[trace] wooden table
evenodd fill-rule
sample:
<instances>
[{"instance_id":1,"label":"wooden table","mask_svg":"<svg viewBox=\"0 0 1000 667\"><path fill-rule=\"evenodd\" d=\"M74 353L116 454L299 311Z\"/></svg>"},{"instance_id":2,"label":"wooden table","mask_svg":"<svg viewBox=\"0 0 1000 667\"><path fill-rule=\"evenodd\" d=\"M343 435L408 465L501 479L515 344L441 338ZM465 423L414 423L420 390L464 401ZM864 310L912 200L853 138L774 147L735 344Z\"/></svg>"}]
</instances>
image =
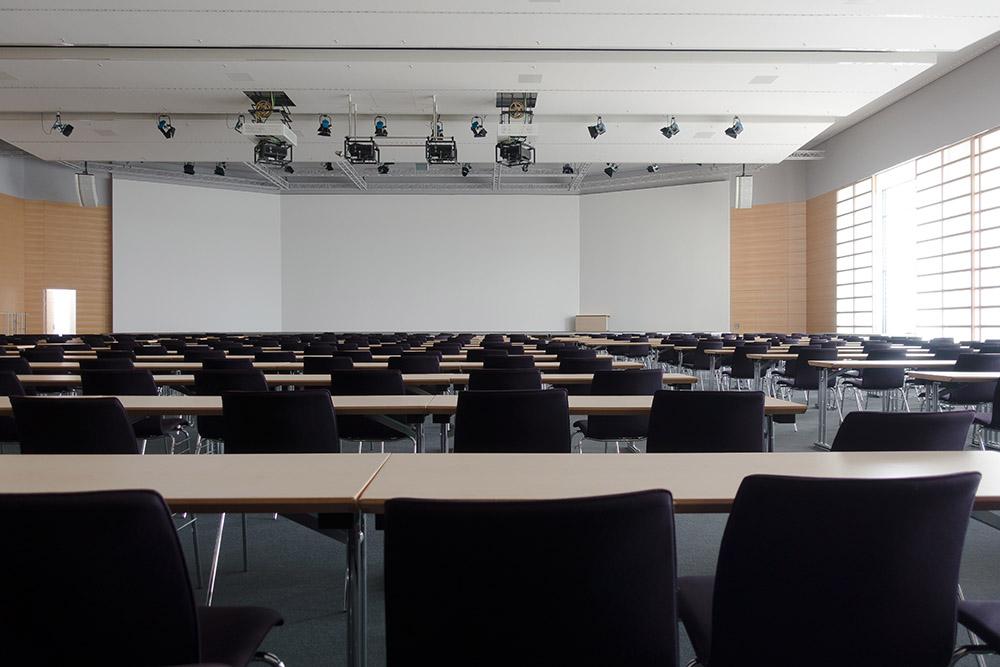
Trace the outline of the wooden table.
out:
<instances>
[{"instance_id":1,"label":"wooden table","mask_svg":"<svg viewBox=\"0 0 1000 667\"><path fill-rule=\"evenodd\" d=\"M350 574L348 629L348 665L364 665L367 648L367 627L366 546L364 517L358 510L358 497L389 457L383 454L346 454L246 455L227 454L222 456L113 455L64 456L60 455L4 455L0 473L0 491L7 493L38 493L128 489L152 489L161 494L173 511L220 512L213 557L216 564L227 512L301 512L350 513L354 518L348 534L348 567ZM211 601L214 576L210 576L207 599Z\"/></svg>"},{"instance_id":2,"label":"wooden table","mask_svg":"<svg viewBox=\"0 0 1000 667\"><path fill-rule=\"evenodd\" d=\"M153 371L172 372L194 371L202 368L202 362L170 361L151 362L136 361L134 367ZM266 372L302 372L303 362L256 362L252 365L257 369ZM61 362L29 362L33 371L71 371L79 369L79 363L75 361L63 361ZM458 371L483 367L483 362L455 361L444 361L439 364L442 371ZM642 363L619 361L612 361L612 367L616 369L638 369L643 367ZM387 362L356 362L353 368L387 368ZM535 369L555 371L559 370L559 362L543 362L535 363Z\"/></svg>"},{"instance_id":3,"label":"wooden table","mask_svg":"<svg viewBox=\"0 0 1000 667\"><path fill-rule=\"evenodd\" d=\"M818 418L818 432L815 446L822 449L829 449L830 445L826 441L826 425L827 387L830 371L849 370L862 370L866 368L893 368L914 369L921 368L925 369L950 368L954 366L956 360L920 359L906 359L904 360L881 360L877 361L859 360L812 360L808 362L811 366L817 367L819 371L817 394Z\"/></svg>"}]
</instances>

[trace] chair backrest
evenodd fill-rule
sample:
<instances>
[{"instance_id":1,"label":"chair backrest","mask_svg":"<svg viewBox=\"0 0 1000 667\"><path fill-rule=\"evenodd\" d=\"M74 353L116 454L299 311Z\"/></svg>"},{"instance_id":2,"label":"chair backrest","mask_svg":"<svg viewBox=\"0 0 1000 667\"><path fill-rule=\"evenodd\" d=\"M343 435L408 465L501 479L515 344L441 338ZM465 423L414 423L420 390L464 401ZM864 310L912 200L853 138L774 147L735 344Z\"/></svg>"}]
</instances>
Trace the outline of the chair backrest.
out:
<instances>
[{"instance_id":1,"label":"chair backrest","mask_svg":"<svg viewBox=\"0 0 1000 667\"><path fill-rule=\"evenodd\" d=\"M59 398L12 396L11 401L22 454L138 454L138 448L130 420L119 400L113 397L89 398Z\"/></svg>"},{"instance_id":2,"label":"chair backrest","mask_svg":"<svg viewBox=\"0 0 1000 667\"><path fill-rule=\"evenodd\" d=\"M134 349L135 356L142 356L163 355L168 353L167 348L162 345L144 345Z\"/></svg>"},{"instance_id":3,"label":"chair backrest","mask_svg":"<svg viewBox=\"0 0 1000 667\"><path fill-rule=\"evenodd\" d=\"M254 357L256 361L273 362L293 362L297 361L296 355L294 351L289 350L273 351L261 351L256 353Z\"/></svg>"},{"instance_id":4,"label":"chair backrest","mask_svg":"<svg viewBox=\"0 0 1000 667\"><path fill-rule=\"evenodd\" d=\"M750 379L754 377L754 361L747 358L747 354L766 354L770 346L766 343L745 343L734 350L730 363L730 377L740 379Z\"/></svg>"},{"instance_id":5,"label":"chair backrest","mask_svg":"<svg viewBox=\"0 0 1000 667\"><path fill-rule=\"evenodd\" d=\"M61 347L53 345L48 345L22 350L20 354L23 358L29 361L48 362L58 362L64 360L64 352Z\"/></svg>"},{"instance_id":6,"label":"chair backrest","mask_svg":"<svg viewBox=\"0 0 1000 667\"><path fill-rule=\"evenodd\" d=\"M396 395L405 394L406 390L401 373L398 369L362 369L358 370L335 370L331 376L331 394L336 395Z\"/></svg>"},{"instance_id":7,"label":"chair backrest","mask_svg":"<svg viewBox=\"0 0 1000 667\"><path fill-rule=\"evenodd\" d=\"M351 358L355 362L373 362L373 354L368 350L346 350L342 349L337 352L337 356L343 356Z\"/></svg>"},{"instance_id":8,"label":"chair backrest","mask_svg":"<svg viewBox=\"0 0 1000 667\"><path fill-rule=\"evenodd\" d=\"M194 372L195 387L195 393L199 395L219 395L227 391L267 391L267 384L263 372L255 369L206 369Z\"/></svg>"},{"instance_id":9,"label":"chair backrest","mask_svg":"<svg viewBox=\"0 0 1000 667\"><path fill-rule=\"evenodd\" d=\"M969 430L975 416L973 411L895 413L854 411L845 416L832 445L832 451L962 451L965 447Z\"/></svg>"},{"instance_id":10,"label":"chair backrest","mask_svg":"<svg viewBox=\"0 0 1000 667\"><path fill-rule=\"evenodd\" d=\"M103 491L59 494L0 494L0 517L7 539L18 546L0 552L0 586L10 603L0 606L0 623L4 629L4 658L18 664L67 665L94 660L104 665L174 665L200 661L198 618L182 550L169 512L162 498L153 491Z\"/></svg>"},{"instance_id":11,"label":"chair backrest","mask_svg":"<svg viewBox=\"0 0 1000 667\"><path fill-rule=\"evenodd\" d=\"M559 360L558 373L592 373L602 370L611 370L613 367L613 359L609 356L602 356L604 357L576 358L572 357Z\"/></svg>"},{"instance_id":12,"label":"chair backrest","mask_svg":"<svg viewBox=\"0 0 1000 667\"><path fill-rule=\"evenodd\" d=\"M422 355L392 356L388 361L388 368L398 370L402 373L413 374L440 373L440 359L437 355L431 354L425 354Z\"/></svg>"},{"instance_id":13,"label":"chair backrest","mask_svg":"<svg viewBox=\"0 0 1000 667\"><path fill-rule=\"evenodd\" d=\"M508 355L508 351L504 349L473 348L468 351L466 355L467 361L474 362L484 361L488 358L493 357L504 357Z\"/></svg>"},{"instance_id":14,"label":"chair backrest","mask_svg":"<svg viewBox=\"0 0 1000 667\"><path fill-rule=\"evenodd\" d=\"M486 357L483 362L483 368L488 369L529 369L535 367L533 355L513 355L494 357Z\"/></svg>"},{"instance_id":15,"label":"chair backrest","mask_svg":"<svg viewBox=\"0 0 1000 667\"><path fill-rule=\"evenodd\" d=\"M353 369L353 362L352 358L339 356L333 357L324 356L314 357L307 356L303 358L303 374L328 374L334 371L345 370Z\"/></svg>"},{"instance_id":16,"label":"chair backrest","mask_svg":"<svg viewBox=\"0 0 1000 667\"><path fill-rule=\"evenodd\" d=\"M754 475L744 479L731 510L719 552L712 606L711 667L744 667L748 665L789 664L789 656L807 656L810 667L872 667L891 664L912 667L948 666L955 639L957 587L963 542L980 474L962 474L915 479L811 479Z\"/></svg>"},{"instance_id":17,"label":"chair backrest","mask_svg":"<svg viewBox=\"0 0 1000 667\"><path fill-rule=\"evenodd\" d=\"M680 391L660 390L654 396L649 418L646 452L760 452L764 451L764 394L760 392L700 391Z\"/></svg>"},{"instance_id":18,"label":"chair backrest","mask_svg":"<svg viewBox=\"0 0 1000 667\"><path fill-rule=\"evenodd\" d=\"M590 395L652 395L663 389L663 372L659 369L651 370L603 370L595 372L590 387ZM592 415L587 418L587 437L602 440L632 439L646 437L649 419L647 415L609 416Z\"/></svg>"},{"instance_id":19,"label":"chair backrest","mask_svg":"<svg viewBox=\"0 0 1000 667\"><path fill-rule=\"evenodd\" d=\"M817 360L834 361L838 359L838 351L833 348L814 348L808 347L798 351L793 380L793 387L801 389L817 389L819 385L819 369L807 362Z\"/></svg>"},{"instance_id":20,"label":"chair backrest","mask_svg":"<svg viewBox=\"0 0 1000 667\"><path fill-rule=\"evenodd\" d=\"M542 386L541 372L536 369L509 368L511 369L470 369L468 373L469 377L467 388L471 390L541 390Z\"/></svg>"},{"instance_id":21,"label":"chair backrest","mask_svg":"<svg viewBox=\"0 0 1000 667\"><path fill-rule=\"evenodd\" d=\"M304 354L311 355L332 355L338 351L338 346L331 343L312 343L304 347Z\"/></svg>"},{"instance_id":22,"label":"chair backrest","mask_svg":"<svg viewBox=\"0 0 1000 667\"><path fill-rule=\"evenodd\" d=\"M327 389L309 389L295 392L228 392L222 393L223 415L225 422L225 452L237 454L324 453L338 453L340 449L336 420L330 393Z\"/></svg>"},{"instance_id":23,"label":"chair backrest","mask_svg":"<svg viewBox=\"0 0 1000 667\"><path fill-rule=\"evenodd\" d=\"M125 370L134 368L134 364L132 359L127 357L119 358L110 358L82 359L77 363L81 371L94 370Z\"/></svg>"},{"instance_id":24,"label":"chair backrest","mask_svg":"<svg viewBox=\"0 0 1000 667\"><path fill-rule=\"evenodd\" d=\"M564 389L542 390L488 391L467 391L458 393L454 448L458 452L570 453L568 397Z\"/></svg>"},{"instance_id":25,"label":"chair backrest","mask_svg":"<svg viewBox=\"0 0 1000 667\"><path fill-rule=\"evenodd\" d=\"M570 359L592 359L597 357L597 351L592 348L571 348L569 349L558 349L555 353L559 362Z\"/></svg>"},{"instance_id":26,"label":"chair backrest","mask_svg":"<svg viewBox=\"0 0 1000 667\"><path fill-rule=\"evenodd\" d=\"M905 383L906 368L866 368L861 371L861 387L865 389L891 389L902 388ZM874 349L868 352L867 361L890 361L906 360L906 350L902 348L885 348L881 349Z\"/></svg>"},{"instance_id":27,"label":"chair backrest","mask_svg":"<svg viewBox=\"0 0 1000 667\"><path fill-rule=\"evenodd\" d=\"M21 396L25 395L24 387L17 377L15 373L8 371L0 371L0 396Z\"/></svg>"},{"instance_id":28,"label":"chair backrest","mask_svg":"<svg viewBox=\"0 0 1000 667\"><path fill-rule=\"evenodd\" d=\"M0 371L8 371L19 375L32 374L32 369L29 361L22 357L0 357Z\"/></svg>"},{"instance_id":29,"label":"chair backrest","mask_svg":"<svg viewBox=\"0 0 1000 667\"><path fill-rule=\"evenodd\" d=\"M219 360L227 358L224 350L211 349L205 348L198 349L186 349L183 354L183 360L186 362L203 362L206 360Z\"/></svg>"},{"instance_id":30,"label":"chair backrest","mask_svg":"<svg viewBox=\"0 0 1000 667\"><path fill-rule=\"evenodd\" d=\"M954 404L969 405L992 402L997 383L993 382L977 382L975 383L961 383L949 386L946 390L947 401ZM963 353L958 356L953 371L996 372L1000 371L1000 354L980 353Z\"/></svg>"},{"instance_id":31,"label":"chair backrest","mask_svg":"<svg viewBox=\"0 0 1000 667\"><path fill-rule=\"evenodd\" d=\"M387 665L412 665L414 656L434 656L433 663L447 667L463 665L629 665L633 667L678 667L675 583L676 563L671 494L665 491L647 491L626 495L534 502L451 502L398 499L385 503L385 577ZM615 562L627 563L610 584L593 575ZM524 544L542 544L546 547L525 552ZM504 535L517 535L517 540L498 539Z\"/></svg>"},{"instance_id":32,"label":"chair backrest","mask_svg":"<svg viewBox=\"0 0 1000 667\"><path fill-rule=\"evenodd\" d=\"M121 350L110 349L106 350L96 350L96 359L128 359L133 360L135 357L135 353L131 350Z\"/></svg>"},{"instance_id":33,"label":"chair backrest","mask_svg":"<svg viewBox=\"0 0 1000 667\"><path fill-rule=\"evenodd\" d=\"M81 382L83 394L88 395L121 396L156 396L158 392L156 383L150 370L129 368L125 369L103 369L85 370L81 368Z\"/></svg>"}]
</instances>

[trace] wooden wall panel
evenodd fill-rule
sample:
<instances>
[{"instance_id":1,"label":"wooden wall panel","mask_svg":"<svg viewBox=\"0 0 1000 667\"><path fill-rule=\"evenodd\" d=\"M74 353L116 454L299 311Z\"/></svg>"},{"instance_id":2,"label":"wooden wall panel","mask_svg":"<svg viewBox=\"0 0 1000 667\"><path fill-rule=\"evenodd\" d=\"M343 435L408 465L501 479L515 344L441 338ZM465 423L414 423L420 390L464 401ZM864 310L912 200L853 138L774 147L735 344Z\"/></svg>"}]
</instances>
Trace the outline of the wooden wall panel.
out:
<instances>
[{"instance_id":1,"label":"wooden wall panel","mask_svg":"<svg viewBox=\"0 0 1000 667\"><path fill-rule=\"evenodd\" d=\"M24 308L24 292L23 288L25 264L24 249L24 201L18 198L0 194L0 312L22 312Z\"/></svg>"},{"instance_id":2,"label":"wooden wall panel","mask_svg":"<svg viewBox=\"0 0 1000 667\"><path fill-rule=\"evenodd\" d=\"M108 332L111 327L111 212L109 207L85 208L76 205L41 201L26 201L4 196L0 201L0 233L4 241L0 255L0 266L8 255L16 255L22 270L0 268L0 294L20 293L19 310L27 311L27 328L29 332L41 332L43 325L43 296L45 288L68 288L77 290L77 332L82 333ZM18 201L21 214L19 225L16 217L3 214L10 208L18 209ZM7 249L8 232L19 244L16 251Z\"/></svg>"},{"instance_id":3,"label":"wooden wall panel","mask_svg":"<svg viewBox=\"0 0 1000 667\"><path fill-rule=\"evenodd\" d=\"M807 271L806 282L808 295L807 328L808 332L830 332L836 329L836 191L810 199L807 203Z\"/></svg>"},{"instance_id":4,"label":"wooden wall panel","mask_svg":"<svg viewBox=\"0 0 1000 667\"><path fill-rule=\"evenodd\" d=\"M731 324L734 331L767 331L786 332L802 330L806 324L806 207L804 202L791 202L756 206L750 209L732 209L731 214Z\"/></svg>"}]
</instances>

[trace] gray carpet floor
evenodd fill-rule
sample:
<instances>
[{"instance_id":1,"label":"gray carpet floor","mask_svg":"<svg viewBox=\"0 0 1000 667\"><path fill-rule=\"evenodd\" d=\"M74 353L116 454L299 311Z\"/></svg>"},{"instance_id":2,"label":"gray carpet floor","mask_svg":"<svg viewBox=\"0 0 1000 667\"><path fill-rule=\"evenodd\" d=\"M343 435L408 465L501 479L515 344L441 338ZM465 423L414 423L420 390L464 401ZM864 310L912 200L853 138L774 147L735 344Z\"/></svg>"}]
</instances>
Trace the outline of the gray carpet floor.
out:
<instances>
[{"instance_id":1,"label":"gray carpet floor","mask_svg":"<svg viewBox=\"0 0 1000 667\"><path fill-rule=\"evenodd\" d=\"M281 611L286 620L285 625L272 631L264 646L284 659L287 667L345 665L346 614L341 611L345 565L345 546L281 518L273 520L269 514L249 516L249 570L243 572L239 517L231 516L227 521L215 601L216 605L265 605ZM968 598L1000 598L1000 532L973 520L969 526L960 581ZM677 515L677 544L680 575L713 574L726 515ZM382 533L373 531L368 551L369 575L369 664L375 667L385 665ZM776 451L814 451L812 444L816 434L816 410L800 417L798 433L789 424L776 426ZM206 574L217 523L217 515L201 515L199 532L203 567ZM682 630L681 665L694 656ZM437 444L437 432L434 426L427 426L429 452ZM182 537L191 564L190 538L186 530ZM829 441L838 427L836 418L831 412ZM594 454L603 453L603 445L586 448ZM975 665L975 658L966 658L959 665ZM1000 666L1000 660L991 658L990 666ZM959 634L959 642L967 639L963 632ZM802 664L808 664L808 656L803 656Z\"/></svg>"}]
</instances>

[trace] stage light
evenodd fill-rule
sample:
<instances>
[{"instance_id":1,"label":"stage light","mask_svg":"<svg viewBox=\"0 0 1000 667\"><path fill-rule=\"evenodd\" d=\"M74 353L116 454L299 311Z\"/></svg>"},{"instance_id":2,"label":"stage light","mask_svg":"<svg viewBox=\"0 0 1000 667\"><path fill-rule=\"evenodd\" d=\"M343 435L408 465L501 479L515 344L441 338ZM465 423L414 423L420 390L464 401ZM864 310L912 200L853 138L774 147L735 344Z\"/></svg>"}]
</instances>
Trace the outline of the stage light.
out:
<instances>
[{"instance_id":1,"label":"stage light","mask_svg":"<svg viewBox=\"0 0 1000 667\"><path fill-rule=\"evenodd\" d=\"M74 129L73 125L66 123L65 125L61 120L61 114L57 111L51 130L56 131L63 135L65 137L69 137L72 133Z\"/></svg>"},{"instance_id":2,"label":"stage light","mask_svg":"<svg viewBox=\"0 0 1000 667\"><path fill-rule=\"evenodd\" d=\"M607 163L607 167L603 170L606 175L610 178L612 178L615 172L618 170L619 166L617 163Z\"/></svg>"},{"instance_id":3,"label":"stage light","mask_svg":"<svg viewBox=\"0 0 1000 667\"><path fill-rule=\"evenodd\" d=\"M320 116L317 132L318 136L325 137L330 137L332 128L332 119L328 115L324 114Z\"/></svg>"},{"instance_id":4,"label":"stage light","mask_svg":"<svg viewBox=\"0 0 1000 667\"><path fill-rule=\"evenodd\" d=\"M327 161L323 165L326 171L333 171L334 169L332 162Z\"/></svg>"},{"instance_id":5,"label":"stage light","mask_svg":"<svg viewBox=\"0 0 1000 667\"><path fill-rule=\"evenodd\" d=\"M378 165L377 170L379 174L384 175L389 174L390 170L390 165L394 163L383 163Z\"/></svg>"},{"instance_id":6,"label":"stage light","mask_svg":"<svg viewBox=\"0 0 1000 667\"><path fill-rule=\"evenodd\" d=\"M294 171L294 167L290 164L286 164L283 168L285 172L289 174L293 174L295 170Z\"/></svg>"},{"instance_id":7,"label":"stage light","mask_svg":"<svg viewBox=\"0 0 1000 667\"><path fill-rule=\"evenodd\" d=\"M376 137L388 137L388 126L386 118L380 114L374 117L374 132Z\"/></svg>"},{"instance_id":8,"label":"stage light","mask_svg":"<svg viewBox=\"0 0 1000 667\"><path fill-rule=\"evenodd\" d=\"M732 126L725 130L725 134L731 138L736 139L742 132L744 128L743 125L738 116L734 117Z\"/></svg>"},{"instance_id":9,"label":"stage light","mask_svg":"<svg viewBox=\"0 0 1000 667\"><path fill-rule=\"evenodd\" d=\"M657 172L659 168L658 164L651 164L647 166L647 172L651 173L655 173Z\"/></svg>"},{"instance_id":10,"label":"stage light","mask_svg":"<svg viewBox=\"0 0 1000 667\"><path fill-rule=\"evenodd\" d=\"M470 123L470 129L474 137L479 138L483 138L488 134L484 124L483 118L477 115L472 117Z\"/></svg>"},{"instance_id":11,"label":"stage light","mask_svg":"<svg viewBox=\"0 0 1000 667\"><path fill-rule=\"evenodd\" d=\"M602 120L601 116L597 116L597 121L594 125L588 126L588 130L592 139L595 139L606 132L606 126Z\"/></svg>"},{"instance_id":12,"label":"stage light","mask_svg":"<svg viewBox=\"0 0 1000 667\"><path fill-rule=\"evenodd\" d=\"M566 175L571 175L575 173L575 171L571 164L567 164L569 163L563 165L562 169L562 173Z\"/></svg>"},{"instance_id":13,"label":"stage light","mask_svg":"<svg viewBox=\"0 0 1000 667\"><path fill-rule=\"evenodd\" d=\"M224 177L226 174L226 162L220 162L215 165L214 171L214 175Z\"/></svg>"},{"instance_id":14,"label":"stage light","mask_svg":"<svg viewBox=\"0 0 1000 667\"><path fill-rule=\"evenodd\" d=\"M188 175L195 175L195 168L193 163L188 162L184 164L183 168L183 172Z\"/></svg>"},{"instance_id":15,"label":"stage light","mask_svg":"<svg viewBox=\"0 0 1000 667\"><path fill-rule=\"evenodd\" d=\"M679 134L679 127L676 121L675 117L671 116L669 124L659 130L663 135L665 137L669 139L678 134Z\"/></svg>"},{"instance_id":16,"label":"stage light","mask_svg":"<svg viewBox=\"0 0 1000 667\"><path fill-rule=\"evenodd\" d=\"M463 177L467 177L472 170L472 166L468 163L464 163L461 168L461 172Z\"/></svg>"},{"instance_id":17,"label":"stage light","mask_svg":"<svg viewBox=\"0 0 1000 667\"><path fill-rule=\"evenodd\" d=\"M176 129L172 124L169 116L165 115L160 115L157 122L157 128L166 139L170 139L174 137Z\"/></svg>"}]
</instances>

